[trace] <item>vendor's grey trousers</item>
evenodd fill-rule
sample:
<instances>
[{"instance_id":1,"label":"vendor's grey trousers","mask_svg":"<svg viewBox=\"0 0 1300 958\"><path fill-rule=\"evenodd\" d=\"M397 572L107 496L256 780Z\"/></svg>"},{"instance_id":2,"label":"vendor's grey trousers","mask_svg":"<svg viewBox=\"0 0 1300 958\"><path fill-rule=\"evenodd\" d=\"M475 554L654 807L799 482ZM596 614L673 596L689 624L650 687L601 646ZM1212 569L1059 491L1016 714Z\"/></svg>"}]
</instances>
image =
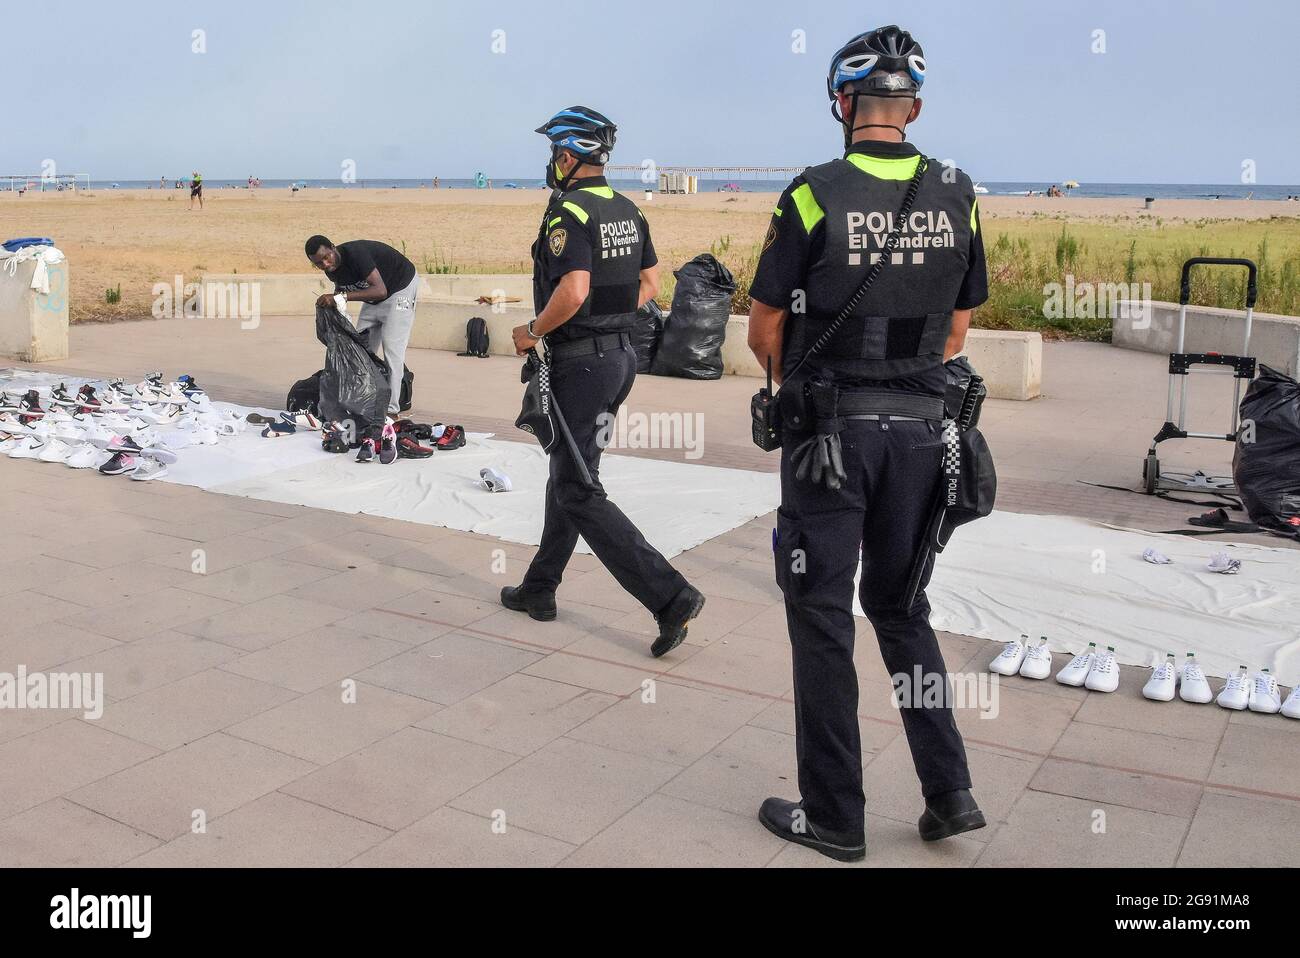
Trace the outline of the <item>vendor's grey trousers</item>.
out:
<instances>
[{"instance_id":1,"label":"vendor's grey trousers","mask_svg":"<svg viewBox=\"0 0 1300 958\"><path fill-rule=\"evenodd\" d=\"M404 359L414 322L420 279L419 274L406 288L391 295L382 302L363 304L357 320L357 329L368 337L369 348L378 355L382 344L382 355L390 367L390 392L389 413L396 414L399 410L400 392L404 369Z\"/></svg>"}]
</instances>

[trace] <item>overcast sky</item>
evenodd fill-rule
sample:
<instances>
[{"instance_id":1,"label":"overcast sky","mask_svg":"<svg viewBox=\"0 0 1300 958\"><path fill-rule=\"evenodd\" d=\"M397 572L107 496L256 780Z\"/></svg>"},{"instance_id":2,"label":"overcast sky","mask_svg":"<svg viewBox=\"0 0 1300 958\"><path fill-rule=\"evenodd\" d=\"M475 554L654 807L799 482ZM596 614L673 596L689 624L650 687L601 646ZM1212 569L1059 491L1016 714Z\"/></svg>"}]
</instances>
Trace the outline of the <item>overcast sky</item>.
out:
<instances>
[{"instance_id":1,"label":"overcast sky","mask_svg":"<svg viewBox=\"0 0 1300 958\"><path fill-rule=\"evenodd\" d=\"M1266 0L1033 0L852 3L836 0L664 0L654 2L369 0L365 3L293 0L99 3L53 1L6 11L0 19L0 62L5 66L5 118L0 123L0 173L36 173L49 157L62 173L88 172L96 179L168 179L198 169L209 178L337 178L345 160L355 161L358 178L469 176L480 169L497 178L540 179L548 153L533 129L558 108L579 102L608 114L620 127L615 163L800 166L826 160L841 150L840 132L828 114L824 80L829 56L844 40L870 27L898 21L923 44L928 62L924 113L908 134L927 154L955 161L979 181L1238 183L1243 161L1254 160L1258 183L1300 184L1300 94L1294 46L1300 33L1300 2ZM207 52L193 52L199 29Z\"/></svg>"}]
</instances>

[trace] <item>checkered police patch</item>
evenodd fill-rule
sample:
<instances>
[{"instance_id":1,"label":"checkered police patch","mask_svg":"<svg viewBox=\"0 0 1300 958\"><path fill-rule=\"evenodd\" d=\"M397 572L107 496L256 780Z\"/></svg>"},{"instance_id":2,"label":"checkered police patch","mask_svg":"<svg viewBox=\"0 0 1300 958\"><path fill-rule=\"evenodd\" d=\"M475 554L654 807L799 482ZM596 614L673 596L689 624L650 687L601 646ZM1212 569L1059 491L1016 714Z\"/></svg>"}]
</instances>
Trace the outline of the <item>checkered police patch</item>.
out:
<instances>
[{"instance_id":1,"label":"checkered police patch","mask_svg":"<svg viewBox=\"0 0 1300 958\"><path fill-rule=\"evenodd\" d=\"M549 247L552 255L559 256L564 250L567 240L567 231L563 228L559 228L552 232L549 237Z\"/></svg>"}]
</instances>

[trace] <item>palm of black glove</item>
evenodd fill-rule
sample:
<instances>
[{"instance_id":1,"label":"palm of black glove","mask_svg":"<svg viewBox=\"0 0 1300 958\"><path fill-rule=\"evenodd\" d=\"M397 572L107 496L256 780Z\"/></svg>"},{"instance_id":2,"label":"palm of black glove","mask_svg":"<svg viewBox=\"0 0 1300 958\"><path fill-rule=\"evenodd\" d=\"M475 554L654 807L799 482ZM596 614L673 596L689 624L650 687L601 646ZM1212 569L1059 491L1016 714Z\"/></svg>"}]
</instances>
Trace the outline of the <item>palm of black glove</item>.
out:
<instances>
[{"instance_id":1,"label":"palm of black glove","mask_svg":"<svg viewBox=\"0 0 1300 958\"><path fill-rule=\"evenodd\" d=\"M838 433L817 433L799 444L792 453L791 463L795 470L796 479L825 485L830 490L838 490L848 478L843 463L840 439Z\"/></svg>"}]
</instances>

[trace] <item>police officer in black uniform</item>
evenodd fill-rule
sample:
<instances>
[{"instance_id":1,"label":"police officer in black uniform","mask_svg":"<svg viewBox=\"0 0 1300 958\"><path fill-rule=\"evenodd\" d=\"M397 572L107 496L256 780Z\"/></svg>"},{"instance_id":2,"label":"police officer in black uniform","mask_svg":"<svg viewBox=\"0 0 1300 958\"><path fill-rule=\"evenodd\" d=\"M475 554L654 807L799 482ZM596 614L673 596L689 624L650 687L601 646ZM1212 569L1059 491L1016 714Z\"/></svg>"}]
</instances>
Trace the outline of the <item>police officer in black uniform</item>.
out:
<instances>
[{"instance_id":1,"label":"police officer in black uniform","mask_svg":"<svg viewBox=\"0 0 1300 958\"><path fill-rule=\"evenodd\" d=\"M906 603L909 573L939 490L946 377L943 363L962 349L972 309L987 299L987 278L974 189L966 174L923 157L905 138L904 128L920 113L925 64L921 47L904 31L891 25L857 36L834 55L827 82L834 117L845 127L845 157L804 171L780 197L751 288L750 347L782 382L782 496L775 549L776 577L784 593L794 672L800 802L768 798L759 818L772 833L843 861L865 856L864 803L854 647L853 584L861 556L859 600L876 633L884 661L899 693L901 714L926 806L919 824L922 839L935 840L985 825L972 795L966 756L951 708L951 691L923 592L933 564L928 564L914 602ZM838 330L815 347L875 267L875 279ZM927 702L914 681L918 670L941 690ZM915 179L913 202L907 217L898 217Z\"/></svg>"},{"instance_id":2,"label":"police officer in black uniform","mask_svg":"<svg viewBox=\"0 0 1300 958\"><path fill-rule=\"evenodd\" d=\"M617 581L656 617L660 632L650 651L659 658L684 641L689 621L699 615L705 601L647 540L620 509L608 499L598 477L602 436L609 435L609 423L630 391L636 375L636 356L628 333L635 326L637 309L658 293L657 260L645 218L635 204L610 188L602 172L615 142L616 128L606 117L586 107L576 106L560 111L537 130L553 143L546 181L553 191L533 248L535 319L513 331L514 345L521 356L544 337L551 362L550 386L593 481L588 487L565 443L558 443L551 454L541 546L520 586L503 588L500 599L506 607L545 622L556 618L555 593L580 534Z\"/></svg>"}]
</instances>

